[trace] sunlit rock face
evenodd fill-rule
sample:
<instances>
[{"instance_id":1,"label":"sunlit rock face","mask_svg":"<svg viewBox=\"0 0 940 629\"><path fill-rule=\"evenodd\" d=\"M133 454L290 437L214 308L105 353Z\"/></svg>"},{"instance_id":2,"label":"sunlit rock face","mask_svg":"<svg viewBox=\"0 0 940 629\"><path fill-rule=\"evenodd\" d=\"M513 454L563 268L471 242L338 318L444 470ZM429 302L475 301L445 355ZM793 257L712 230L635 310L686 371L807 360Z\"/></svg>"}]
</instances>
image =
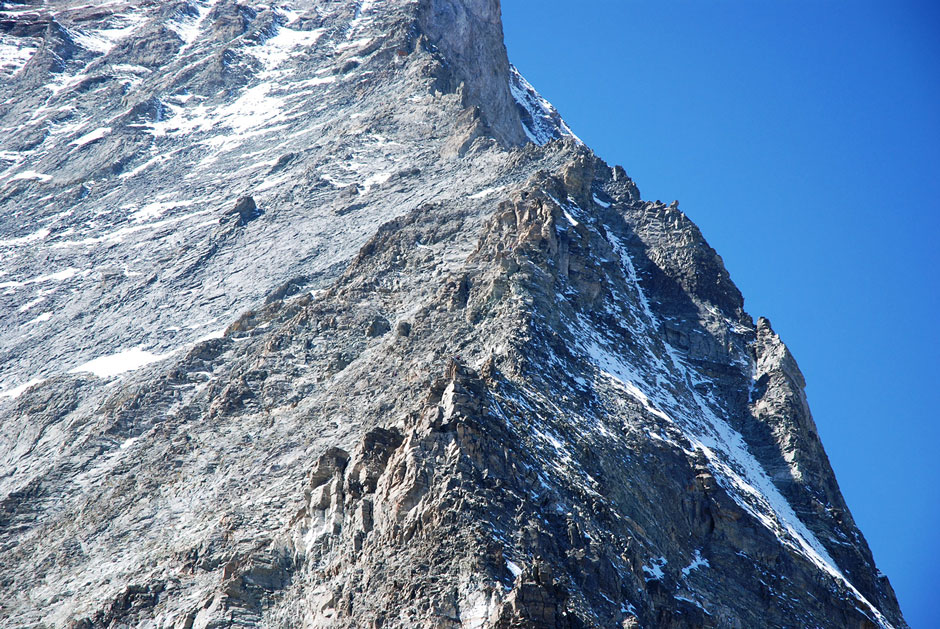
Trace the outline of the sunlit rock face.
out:
<instances>
[{"instance_id":1,"label":"sunlit rock face","mask_svg":"<svg viewBox=\"0 0 940 629\"><path fill-rule=\"evenodd\" d=\"M818 438L795 360L765 318L754 323L720 258L678 206L646 202L625 170L598 160L506 59L497 0L215 2L54 2L0 5L0 622L5 627L620 627L906 627L894 596L848 512Z\"/></svg>"}]
</instances>

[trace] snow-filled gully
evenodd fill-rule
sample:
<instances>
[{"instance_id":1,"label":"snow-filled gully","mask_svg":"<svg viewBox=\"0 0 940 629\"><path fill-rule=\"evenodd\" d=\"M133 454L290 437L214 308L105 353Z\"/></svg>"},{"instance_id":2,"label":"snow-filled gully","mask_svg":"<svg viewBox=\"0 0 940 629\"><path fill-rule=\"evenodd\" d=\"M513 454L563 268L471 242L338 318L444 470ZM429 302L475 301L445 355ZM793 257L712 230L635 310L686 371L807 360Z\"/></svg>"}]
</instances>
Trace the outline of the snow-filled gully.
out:
<instances>
[{"instance_id":1,"label":"snow-filled gully","mask_svg":"<svg viewBox=\"0 0 940 629\"><path fill-rule=\"evenodd\" d=\"M743 437L716 413L691 384L693 379L689 369L668 343L657 341L659 325L644 293L630 255L614 234L608 229L605 236L620 260L622 269L640 307L637 318L644 330L635 336L646 340L645 354L657 363L650 366L658 374L679 374L680 381L672 383L675 389L685 394L681 402L663 386L649 387L635 367L609 348L614 343L604 343L605 335L582 316L573 328L583 352L604 377L626 394L640 402L648 412L681 430L693 447L705 455L715 477L739 505L774 533L782 543L798 552L823 571L842 583L871 614L880 626L888 629L892 627L885 617L851 584L816 537L799 518L763 468L748 450ZM664 353L670 358L668 368L658 357ZM697 380L705 380L704 376L695 374Z\"/></svg>"}]
</instances>

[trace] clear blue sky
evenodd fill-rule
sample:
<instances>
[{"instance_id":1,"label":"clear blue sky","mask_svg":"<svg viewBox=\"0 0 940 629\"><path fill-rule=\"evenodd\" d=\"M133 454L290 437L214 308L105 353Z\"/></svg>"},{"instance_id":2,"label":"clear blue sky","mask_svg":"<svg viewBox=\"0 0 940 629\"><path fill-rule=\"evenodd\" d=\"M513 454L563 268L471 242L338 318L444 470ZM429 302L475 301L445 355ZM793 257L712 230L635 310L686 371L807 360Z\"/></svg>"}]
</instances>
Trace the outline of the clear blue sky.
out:
<instances>
[{"instance_id":1,"label":"clear blue sky","mask_svg":"<svg viewBox=\"0 0 940 629\"><path fill-rule=\"evenodd\" d=\"M796 356L808 382L807 392L818 427L847 501L882 570L889 575L913 629L940 627L940 427L937 420L940 279L940 3L933 1L742 0L738 1L502 0L509 59L560 111L574 131L608 163L623 165L647 199L677 200L722 256L752 315L766 315Z\"/></svg>"}]
</instances>

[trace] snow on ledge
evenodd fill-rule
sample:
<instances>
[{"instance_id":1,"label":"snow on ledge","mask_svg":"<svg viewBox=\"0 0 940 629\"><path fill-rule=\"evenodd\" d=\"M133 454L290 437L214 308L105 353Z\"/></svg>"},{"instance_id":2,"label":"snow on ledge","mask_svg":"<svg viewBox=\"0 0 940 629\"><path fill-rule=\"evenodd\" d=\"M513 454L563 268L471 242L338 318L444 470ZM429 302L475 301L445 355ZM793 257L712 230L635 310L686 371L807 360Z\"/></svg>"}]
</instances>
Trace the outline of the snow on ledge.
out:
<instances>
[{"instance_id":1,"label":"snow on ledge","mask_svg":"<svg viewBox=\"0 0 940 629\"><path fill-rule=\"evenodd\" d=\"M710 567L708 560L701 557L700 549L696 549L692 560L689 565L682 569L681 572L684 577L688 577L693 570Z\"/></svg>"},{"instance_id":2,"label":"snow on ledge","mask_svg":"<svg viewBox=\"0 0 940 629\"><path fill-rule=\"evenodd\" d=\"M130 371L136 370L169 357L172 354L154 354L137 347L113 354L99 357L72 369L69 373L89 372L100 378L111 378Z\"/></svg>"},{"instance_id":3,"label":"snow on ledge","mask_svg":"<svg viewBox=\"0 0 940 629\"><path fill-rule=\"evenodd\" d=\"M78 148L94 142L103 138L110 134L112 131L112 127L100 127L70 142L70 144Z\"/></svg>"},{"instance_id":4,"label":"snow on ledge","mask_svg":"<svg viewBox=\"0 0 940 629\"><path fill-rule=\"evenodd\" d=\"M51 181L54 178L50 175L32 170L27 170L17 174L12 177L12 180L37 180L43 183Z\"/></svg>"},{"instance_id":5,"label":"snow on ledge","mask_svg":"<svg viewBox=\"0 0 940 629\"><path fill-rule=\"evenodd\" d=\"M42 382L43 382L43 379L34 378L19 386L9 389L0 391L0 398L6 398L13 399L18 397L28 389L33 386Z\"/></svg>"}]
</instances>

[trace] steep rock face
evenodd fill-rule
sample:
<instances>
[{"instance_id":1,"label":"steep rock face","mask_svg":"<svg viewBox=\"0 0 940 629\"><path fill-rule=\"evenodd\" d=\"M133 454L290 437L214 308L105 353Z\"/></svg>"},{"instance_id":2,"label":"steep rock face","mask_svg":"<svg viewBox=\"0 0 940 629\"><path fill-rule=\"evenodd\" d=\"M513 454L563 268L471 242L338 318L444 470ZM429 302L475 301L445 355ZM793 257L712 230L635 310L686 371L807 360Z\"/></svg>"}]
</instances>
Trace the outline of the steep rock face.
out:
<instances>
[{"instance_id":1,"label":"steep rock face","mask_svg":"<svg viewBox=\"0 0 940 629\"><path fill-rule=\"evenodd\" d=\"M98 7L65 3L8 10L9 20L45 26L43 44L11 80L0 84L4 129L0 191L4 275L0 277L0 304L9 315L0 320L0 384L6 391L109 355L122 355L141 346L157 357L222 329L240 312L263 300L274 287L293 282L297 291L324 288L380 224L430 201L464 198L499 182L493 167L480 161L480 177L457 176L467 167L449 159L492 141L488 99L469 104L467 70L448 62L420 26L430 7L399 2L345 3L304 1L288 6L251 5L221 0L178 4L126 2ZM263 217L246 226L218 220L244 196L251 196ZM504 49L490 65L503 73L503 100L510 99ZM516 113L515 131L502 133L511 145L523 136Z\"/></svg>"},{"instance_id":2,"label":"steep rock face","mask_svg":"<svg viewBox=\"0 0 940 629\"><path fill-rule=\"evenodd\" d=\"M509 64L503 39L499 0L424 0L420 20L422 31L427 34L432 44L439 48L451 69L453 80L461 82L465 103L479 107L492 134L508 144L517 145L524 142L525 137L517 106L510 92L509 79Z\"/></svg>"},{"instance_id":3,"label":"steep rock face","mask_svg":"<svg viewBox=\"0 0 940 629\"><path fill-rule=\"evenodd\" d=\"M4 35L23 53L4 87L0 231L4 253L2 289L5 397L0 400L0 618L8 626L297 627L904 627L896 601L845 506L813 425L796 362L764 318L754 324L717 254L678 207L645 202L624 170L596 159L506 60L496 1L234 3L219 2L15 5L4 9Z\"/></svg>"}]
</instances>

